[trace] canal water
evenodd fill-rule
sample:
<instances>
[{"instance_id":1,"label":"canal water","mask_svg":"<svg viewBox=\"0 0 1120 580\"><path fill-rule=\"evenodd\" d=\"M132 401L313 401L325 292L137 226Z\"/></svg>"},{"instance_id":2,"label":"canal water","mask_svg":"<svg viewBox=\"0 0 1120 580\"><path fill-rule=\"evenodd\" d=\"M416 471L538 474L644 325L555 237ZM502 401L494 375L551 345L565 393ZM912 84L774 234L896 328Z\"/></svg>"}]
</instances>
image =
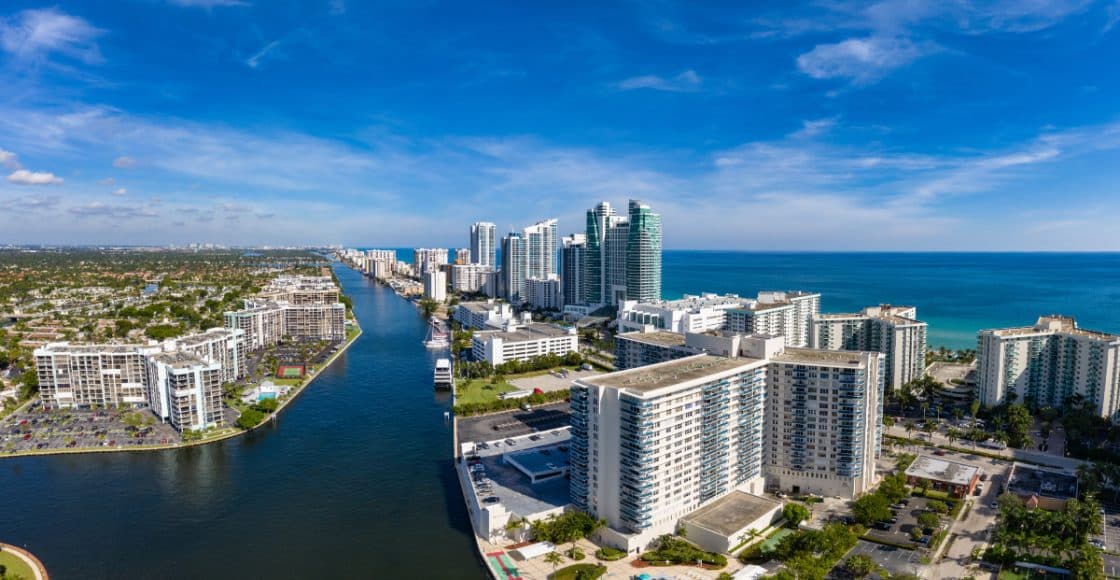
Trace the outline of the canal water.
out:
<instances>
[{"instance_id":1,"label":"canal water","mask_svg":"<svg viewBox=\"0 0 1120 580\"><path fill-rule=\"evenodd\" d=\"M442 419L451 402L431 389L434 358L421 344L427 325L415 307L346 267L335 268L365 333L270 426L243 437L212 445L173 451L0 459L0 541L28 547L45 563L53 579L88 578L162 579L173 578L419 578L478 579L486 575L475 554L467 516L451 462L450 426Z\"/></svg>"}]
</instances>

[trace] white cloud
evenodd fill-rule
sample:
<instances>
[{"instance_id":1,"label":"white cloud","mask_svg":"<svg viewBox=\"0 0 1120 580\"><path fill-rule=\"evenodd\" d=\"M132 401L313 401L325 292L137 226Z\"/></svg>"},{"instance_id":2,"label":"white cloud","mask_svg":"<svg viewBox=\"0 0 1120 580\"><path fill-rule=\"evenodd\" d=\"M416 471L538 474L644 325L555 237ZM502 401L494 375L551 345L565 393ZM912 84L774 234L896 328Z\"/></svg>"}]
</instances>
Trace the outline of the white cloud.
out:
<instances>
[{"instance_id":1,"label":"white cloud","mask_svg":"<svg viewBox=\"0 0 1120 580\"><path fill-rule=\"evenodd\" d=\"M797 58L797 67L804 73L816 79L841 78L849 79L858 84L866 83L876 80L894 69L904 66L917 59L937 51L937 47L930 45L918 45L905 38L874 37L854 38L831 44L820 44Z\"/></svg>"},{"instance_id":2,"label":"white cloud","mask_svg":"<svg viewBox=\"0 0 1120 580\"><path fill-rule=\"evenodd\" d=\"M622 90L649 89L670 92L694 92L700 90L703 80L694 70L687 70L671 78L666 78L654 75L649 75L633 77L622 80L614 85L617 89Z\"/></svg>"},{"instance_id":3,"label":"white cloud","mask_svg":"<svg viewBox=\"0 0 1120 580\"><path fill-rule=\"evenodd\" d=\"M807 120L802 121L802 128L790 134L791 137L798 138L808 138L815 137L828 132L836 125L836 118L823 118L825 119Z\"/></svg>"},{"instance_id":4,"label":"white cloud","mask_svg":"<svg viewBox=\"0 0 1120 580\"><path fill-rule=\"evenodd\" d=\"M20 169L21 167L18 161L16 154L6 150L0 149L0 166L12 169Z\"/></svg>"},{"instance_id":5,"label":"white cloud","mask_svg":"<svg viewBox=\"0 0 1120 580\"><path fill-rule=\"evenodd\" d=\"M126 156L122 156L117 158L113 161L113 166L120 169L128 169L133 168L137 165L137 161L130 157Z\"/></svg>"},{"instance_id":6,"label":"white cloud","mask_svg":"<svg viewBox=\"0 0 1120 580\"><path fill-rule=\"evenodd\" d=\"M112 192L112 195L117 196L124 196L128 193L126 189L122 187L117 189Z\"/></svg>"},{"instance_id":7,"label":"white cloud","mask_svg":"<svg viewBox=\"0 0 1120 580\"><path fill-rule=\"evenodd\" d=\"M21 169L13 172L6 178L9 182L20 185L44 185L59 184L63 183L63 179L58 177L51 173L47 172L33 172Z\"/></svg>"},{"instance_id":8,"label":"white cloud","mask_svg":"<svg viewBox=\"0 0 1120 580\"><path fill-rule=\"evenodd\" d=\"M275 40L267 44L256 53L247 59L246 59L245 64L251 68L258 68L262 60L275 50L281 44L282 40Z\"/></svg>"},{"instance_id":9,"label":"white cloud","mask_svg":"<svg viewBox=\"0 0 1120 580\"><path fill-rule=\"evenodd\" d=\"M52 53L58 53L90 63L98 63L104 61L94 40L105 32L93 26L84 19L66 14L55 8L24 10L9 18L0 19L0 48L22 59L42 58Z\"/></svg>"},{"instance_id":10,"label":"white cloud","mask_svg":"<svg viewBox=\"0 0 1120 580\"><path fill-rule=\"evenodd\" d=\"M239 7L250 6L250 3L242 0L168 0L170 4L186 7L199 7L207 9L218 7Z\"/></svg>"}]
</instances>

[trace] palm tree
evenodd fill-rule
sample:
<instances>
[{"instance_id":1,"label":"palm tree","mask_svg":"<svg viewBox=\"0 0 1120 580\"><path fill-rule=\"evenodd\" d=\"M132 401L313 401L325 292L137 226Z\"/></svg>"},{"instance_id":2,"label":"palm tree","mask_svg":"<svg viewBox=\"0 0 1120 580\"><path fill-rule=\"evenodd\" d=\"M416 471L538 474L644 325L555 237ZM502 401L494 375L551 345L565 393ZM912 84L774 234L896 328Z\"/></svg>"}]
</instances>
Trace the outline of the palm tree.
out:
<instances>
[{"instance_id":1,"label":"palm tree","mask_svg":"<svg viewBox=\"0 0 1120 580\"><path fill-rule=\"evenodd\" d=\"M908 437L912 437L912 434L916 427L915 423L912 421L907 421L905 425L905 429L907 433Z\"/></svg>"},{"instance_id":2,"label":"palm tree","mask_svg":"<svg viewBox=\"0 0 1120 580\"><path fill-rule=\"evenodd\" d=\"M923 401L920 406L923 414L923 419L927 418L928 412L930 406L928 401Z\"/></svg>"},{"instance_id":3,"label":"palm tree","mask_svg":"<svg viewBox=\"0 0 1120 580\"><path fill-rule=\"evenodd\" d=\"M563 561L563 557L556 551L552 551L545 555L544 560L547 563L551 564L553 568L555 574L556 567Z\"/></svg>"}]
</instances>

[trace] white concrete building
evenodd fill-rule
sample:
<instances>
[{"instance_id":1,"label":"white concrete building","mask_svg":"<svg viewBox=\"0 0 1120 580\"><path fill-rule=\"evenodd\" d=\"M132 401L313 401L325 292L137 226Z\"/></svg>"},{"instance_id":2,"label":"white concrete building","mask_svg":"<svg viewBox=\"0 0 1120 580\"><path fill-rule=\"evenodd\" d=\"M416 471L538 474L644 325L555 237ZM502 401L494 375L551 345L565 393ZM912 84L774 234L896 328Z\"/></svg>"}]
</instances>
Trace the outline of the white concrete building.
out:
<instances>
[{"instance_id":1,"label":"white concrete building","mask_svg":"<svg viewBox=\"0 0 1120 580\"><path fill-rule=\"evenodd\" d=\"M450 267L451 277L451 287L455 292L463 294L474 294L484 291L484 287L487 279L487 275L493 270L490 267L479 264L455 264Z\"/></svg>"},{"instance_id":2,"label":"white concrete building","mask_svg":"<svg viewBox=\"0 0 1120 580\"><path fill-rule=\"evenodd\" d=\"M460 302L455 308L452 314L454 320L466 329L481 330L485 329L494 330L500 330L514 321L514 314L512 306L507 303L494 300L488 300L483 302Z\"/></svg>"},{"instance_id":3,"label":"white concrete building","mask_svg":"<svg viewBox=\"0 0 1120 580\"><path fill-rule=\"evenodd\" d=\"M162 351L160 345L73 345L63 342L49 344L34 350L41 399L45 406L53 408L88 408L94 405L103 406L134 407L148 404L146 360L148 356Z\"/></svg>"},{"instance_id":4,"label":"white concrete building","mask_svg":"<svg viewBox=\"0 0 1120 580\"><path fill-rule=\"evenodd\" d=\"M642 548L659 535L673 532L683 520L707 521L695 511L713 504L734 491L757 495L770 488L855 498L875 485L875 458L880 447L882 406L881 353L846 353L784 347L784 337L704 334L695 347L729 355L700 354L576 381L572 388L571 492L573 505L609 522L603 538L616 547L629 550Z\"/></svg>"},{"instance_id":5,"label":"white concrete building","mask_svg":"<svg viewBox=\"0 0 1120 580\"><path fill-rule=\"evenodd\" d=\"M413 252L413 262L412 267L413 275L420 276L430 269L437 269L441 266L448 264L448 248L415 248Z\"/></svg>"},{"instance_id":6,"label":"white concrete building","mask_svg":"<svg viewBox=\"0 0 1120 580\"><path fill-rule=\"evenodd\" d=\"M1090 404L1101 417L1113 418L1120 407L1120 336L1106 333L1081 329L1073 318L1054 315L1040 317L1034 326L988 330L978 333L978 397L985 406L993 406L1005 402L1025 402L1036 407L1064 407L1067 397L1079 397Z\"/></svg>"},{"instance_id":7,"label":"white concrete building","mask_svg":"<svg viewBox=\"0 0 1120 580\"><path fill-rule=\"evenodd\" d=\"M207 361L186 352L171 352L153 355L147 359L149 398L152 411L161 419L180 431L189 430L200 430L224 424L222 400L223 368L217 361Z\"/></svg>"},{"instance_id":8,"label":"white concrete building","mask_svg":"<svg viewBox=\"0 0 1120 580\"><path fill-rule=\"evenodd\" d=\"M786 337L790 346L803 347L809 344L812 318L820 313L820 294L800 291L767 291L758 293L758 299L752 304L737 308L727 310L725 330L746 334L760 334Z\"/></svg>"},{"instance_id":9,"label":"white concrete building","mask_svg":"<svg viewBox=\"0 0 1120 580\"><path fill-rule=\"evenodd\" d=\"M814 348L826 350L852 350L881 352L885 355L885 376L887 384L891 389L897 389L908 382L923 377L925 370L925 355L927 351L927 324L917 320L916 307L882 305L865 308L861 313L819 314L813 317L810 344Z\"/></svg>"},{"instance_id":10,"label":"white concrete building","mask_svg":"<svg viewBox=\"0 0 1120 580\"><path fill-rule=\"evenodd\" d=\"M423 294L424 298L431 299L441 303L447 300L447 279L446 275L443 271L430 269L422 274L423 286Z\"/></svg>"},{"instance_id":11,"label":"white concrete building","mask_svg":"<svg viewBox=\"0 0 1120 580\"><path fill-rule=\"evenodd\" d=\"M246 355L247 349L244 331L240 329L220 328L211 328L202 333L169 340L165 344L165 350L184 352L204 360L216 362L223 368L223 382L233 382L242 377L246 374Z\"/></svg>"},{"instance_id":12,"label":"white concrete building","mask_svg":"<svg viewBox=\"0 0 1120 580\"><path fill-rule=\"evenodd\" d=\"M470 251L471 263L489 267L493 269L498 267L496 260L496 225L489 222L475 222L470 229Z\"/></svg>"},{"instance_id":13,"label":"white concrete building","mask_svg":"<svg viewBox=\"0 0 1120 580\"><path fill-rule=\"evenodd\" d=\"M508 325L505 330L476 332L472 338L472 352L474 360L480 361L485 360L496 366L511 360L525 361L535 357L550 354L563 356L571 352L578 352L578 336L575 328L565 328L549 324L537 323L524 323L515 325Z\"/></svg>"},{"instance_id":14,"label":"white concrete building","mask_svg":"<svg viewBox=\"0 0 1120 580\"><path fill-rule=\"evenodd\" d=\"M875 460L880 450L883 395L883 354L871 352L825 351L810 349L788 348L770 359L765 446L766 473L769 486L798 493L814 493L828 496L855 497L871 489L876 481Z\"/></svg>"},{"instance_id":15,"label":"white concrete building","mask_svg":"<svg viewBox=\"0 0 1120 580\"><path fill-rule=\"evenodd\" d=\"M558 278L553 277L548 279L530 278L526 280L526 301L529 306L545 310L559 310L563 307L561 295L561 283Z\"/></svg>"},{"instance_id":16,"label":"white concrete building","mask_svg":"<svg viewBox=\"0 0 1120 580\"><path fill-rule=\"evenodd\" d=\"M727 311L734 309L749 309L758 301L733 294L721 295L705 293L699 295L685 295L679 300L661 300L641 303L633 300L624 300L619 303L617 319L620 332L632 332L656 329L670 332L683 333L690 332L697 333L723 329L727 324Z\"/></svg>"}]
</instances>

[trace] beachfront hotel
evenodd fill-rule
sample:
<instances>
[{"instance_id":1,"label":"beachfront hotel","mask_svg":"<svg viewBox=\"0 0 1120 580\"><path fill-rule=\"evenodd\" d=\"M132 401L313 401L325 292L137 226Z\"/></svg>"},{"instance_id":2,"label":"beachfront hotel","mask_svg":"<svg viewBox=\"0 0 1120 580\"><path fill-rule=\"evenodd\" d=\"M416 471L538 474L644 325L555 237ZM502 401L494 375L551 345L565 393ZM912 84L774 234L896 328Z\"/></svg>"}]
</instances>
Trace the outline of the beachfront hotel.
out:
<instances>
[{"instance_id":1,"label":"beachfront hotel","mask_svg":"<svg viewBox=\"0 0 1120 580\"><path fill-rule=\"evenodd\" d=\"M921 378L925 372L925 355L927 351L927 323L917 320L916 307L881 305L866 308L859 313L817 314L812 319L810 346L821 350L848 350L881 352L885 355L885 383L893 390L915 379Z\"/></svg>"},{"instance_id":2,"label":"beachfront hotel","mask_svg":"<svg viewBox=\"0 0 1120 580\"><path fill-rule=\"evenodd\" d=\"M1034 326L986 330L978 332L978 398L986 407L1008 402L1023 402L1034 407L1063 407L1068 397L1080 396L1101 417L1112 418L1120 408L1120 336L1079 328L1072 317L1054 315L1040 317Z\"/></svg>"},{"instance_id":3,"label":"beachfront hotel","mask_svg":"<svg viewBox=\"0 0 1120 580\"><path fill-rule=\"evenodd\" d=\"M783 336L690 335L708 342L705 353L575 381L572 389L571 500L576 507L607 520L610 529L603 536L608 543L625 550L641 549L660 534L670 533L694 511L721 501L734 490L756 496L769 488L852 497L867 491L875 482L875 461L881 435L882 357L879 353L838 353L785 347Z\"/></svg>"}]
</instances>

